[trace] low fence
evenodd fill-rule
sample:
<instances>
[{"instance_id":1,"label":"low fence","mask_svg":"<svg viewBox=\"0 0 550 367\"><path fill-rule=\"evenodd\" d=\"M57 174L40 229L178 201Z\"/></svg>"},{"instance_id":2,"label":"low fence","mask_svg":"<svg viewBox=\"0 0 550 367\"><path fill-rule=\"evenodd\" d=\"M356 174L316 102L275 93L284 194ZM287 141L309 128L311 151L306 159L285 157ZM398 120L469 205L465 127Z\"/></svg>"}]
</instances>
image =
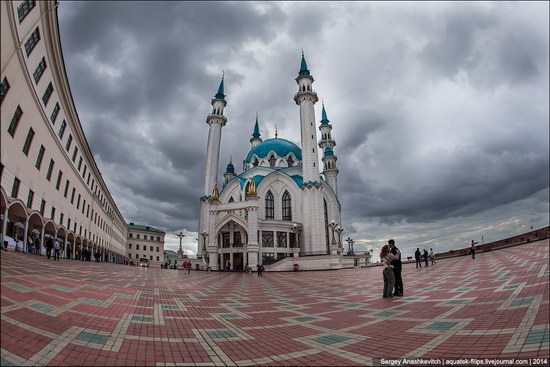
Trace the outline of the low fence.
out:
<instances>
[{"instance_id":1,"label":"low fence","mask_svg":"<svg viewBox=\"0 0 550 367\"><path fill-rule=\"evenodd\" d=\"M550 237L550 225L533 231L496 241L474 246L477 253L484 252L515 246L527 243L539 241ZM470 247L454 250L435 254L435 259L441 259L453 257L469 255L470 253Z\"/></svg>"}]
</instances>

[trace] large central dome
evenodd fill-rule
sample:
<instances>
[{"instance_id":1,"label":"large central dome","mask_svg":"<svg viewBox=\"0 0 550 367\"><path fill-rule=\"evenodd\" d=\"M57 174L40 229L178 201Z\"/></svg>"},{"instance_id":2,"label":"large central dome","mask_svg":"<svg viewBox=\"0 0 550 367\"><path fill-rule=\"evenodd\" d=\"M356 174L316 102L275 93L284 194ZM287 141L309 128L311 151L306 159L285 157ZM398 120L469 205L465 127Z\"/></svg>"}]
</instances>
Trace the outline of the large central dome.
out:
<instances>
[{"instance_id":1,"label":"large central dome","mask_svg":"<svg viewBox=\"0 0 550 367\"><path fill-rule=\"evenodd\" d=\"M302 160L301 149L295 144L285 139L279 138L271 138L273 139L268 139L257 145L249 152L245 160L246 163L250 163L255 154L259 159L268 158L268 154L273 151L278 157L286 157L289 153L293 153L296 160L300 161Z\"/></svg>"}]
</instances>

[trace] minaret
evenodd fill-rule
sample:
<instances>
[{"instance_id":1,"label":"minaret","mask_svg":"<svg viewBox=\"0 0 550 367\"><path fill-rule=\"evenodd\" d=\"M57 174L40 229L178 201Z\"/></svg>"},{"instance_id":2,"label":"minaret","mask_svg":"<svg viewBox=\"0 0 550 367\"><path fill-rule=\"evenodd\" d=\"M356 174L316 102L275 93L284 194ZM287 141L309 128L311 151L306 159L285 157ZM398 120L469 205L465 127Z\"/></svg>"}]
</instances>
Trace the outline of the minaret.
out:
<instances>
[{"instance_id":1,"label":"minaret","mask_svg":"<svg viewBox=\"0 0 550 367\"><path fill-rule=\"evenodd\" d=\"M302 159L303 179L304 183L309 182L319 182L320 178L319 174L317 144L317 139L315 127L315 116L314 105L318 100L317 94L312 89L312 84L314 80L309 71L302 51L301 67L296 82L298 83L299 89L294 98L295 101L300 107L301 142L302 154Z\"/></svg>"},{"instance_id":2,"label":"minaret","mask_svg":"<svg viewBox=\"0 0 550 367\"><path fill-rule=\"evenodd\" d=\"M324 169L323 174L327 183L333 190L336 196L338 196L337 187L337 176L339 171L336 164L337 158L334 154L333 150L331 146L326 146L324 149L324 154L322 160L324 165Z\"/></svg>"},{"instance_id":3,"label":"minaret","mask_svg":"<svg viewBox=\"0 0 550 367\"><path fill-rule=\"evenodd\" d=\"M303 216L300 252L306 255L321 255L326 254L325 237L325 228L323 216L318 214L323 212L323 205L322 186L320 180L318 161L317 142L317 134L315 124L315 116L314 105L318 100L317 94L312 90L312 84L314 80L307 67L303 52L302 57L299 75L296 79L299 89L294 98L295 101L300 107L301 145L302 151L302 174L303 178L302 193L302 208Z\"/></svg>"},{"instance_id":4,"label":"minaret","mask_svg":"<svg viewBox=\"0 0 550 367\"><path fill-rule=\"evenodd\" d=\"M334 147L336 144L331 135L332 126L328 120L324 104L323 102L322 109L322 117L321 124L319 127L321 134L321 139L319 142L319 147L324 150L326 146Z\"/></svg>"},{"instance_id":5,"label":"minaret","mask_svg":"<svg viewBox=\"0 0 550 367\"><path fill-rule=\"evenodd\" d=\"M331 135L332 126L329 122L323 102L321 124L319 127L321 134L321 139L319 142L319 146L323 151L323 157L322 159L324 166L323 174L327 183L332 189L338 197L337 188L337 178L338 170L336 165L337 157L334 155L333 148L336 144Z\"/></svg>"},{"instance_id":6,"label":"minaret","mask_svg":"<svg viewBox=\"0 0 550 367\"><path fill-rule=\"evenodd\" d=\"M209 126L209 130L207 146L203 195L211 195L212 192L217 181L217 177L221 139L222 128L227 123L227 119L223 114L223 110L227 103L225 99L224 90L224 77L222 77L217 93L211 102L213 107L211 113L207 118L206 122Z\"/></svg>"},{"instance_id":7,"label":"minaret","mask_svg":"<svg viewBox=\"0 0 550 367\"><path fill-rule=\"evenodd\" d=\"M252 133L252 138L250 139L251 147L252 148L259 144L263 141L260 136L261 136L260 132L259 131L258 119L258 115L256 112L256 119L253 134Z\"/></svg>"}]
</instances>

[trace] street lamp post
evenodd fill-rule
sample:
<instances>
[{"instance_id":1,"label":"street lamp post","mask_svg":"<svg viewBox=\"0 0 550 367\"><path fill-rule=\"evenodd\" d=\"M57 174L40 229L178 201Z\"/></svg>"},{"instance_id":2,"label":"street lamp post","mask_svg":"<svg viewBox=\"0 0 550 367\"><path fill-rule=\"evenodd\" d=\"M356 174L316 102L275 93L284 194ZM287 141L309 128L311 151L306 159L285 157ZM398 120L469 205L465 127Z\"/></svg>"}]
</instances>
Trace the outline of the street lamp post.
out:
<instances>
[{"instance_id":1,"label":"street lamp post","mask_svg":"<svg viewBox=\"0 0 550 367\"><path fill-rule=\"evenodd\" d=\"M183 234L180 230L180 233L176 235L179 239L180 240L178 254L180 258L183 256L182 241L182 239L187 235Z\"/></svg>"},{"instance_id":2,"label":"street lamp post","mask_svg":"<svg viewBox=\"0 0 550 367\"><path fill-rule=\"evenodd\" d=\"M335 230L338 236L338 248L342 250L341 251L343 254L343 249L342 238L341 234L344 230L344 229L338 226L337 227Z\"/></svg>"},{"instance_id":3,"label":"street lamp post","mask_svg":"<svg viewBox=\"0 0 550 367\"><path fill-rule=\"evenodd\" d=\"M294 243L291 245L293 249L293 257L298 257L299 253L299 248L298 239L299 233L301 230L302 229L301 226L296 223L294 223L291 229L293 229L292 230L294 234Z\"/></svg>"},{"instance_id":4,"label":"street lamp post","mask_svg":"<svg viewBox=\"0 0 550 367\"><path fill-rule=\"evenodd\" d=\"M355 241L350 237L349 236L346 238L346 242L348 242L348 255L354 255L353 245Z\"/></svg>"}]
</instances>

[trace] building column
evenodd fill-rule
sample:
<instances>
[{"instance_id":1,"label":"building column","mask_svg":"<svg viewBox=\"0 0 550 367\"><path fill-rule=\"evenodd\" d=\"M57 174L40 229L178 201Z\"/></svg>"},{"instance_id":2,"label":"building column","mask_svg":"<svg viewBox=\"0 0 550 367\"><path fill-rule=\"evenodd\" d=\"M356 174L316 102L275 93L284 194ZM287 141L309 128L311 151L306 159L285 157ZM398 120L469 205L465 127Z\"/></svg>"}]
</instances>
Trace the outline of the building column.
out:
<instances>
[{"instance_id":1,"label":"building column","mask_svg":"<svg viewBox=\"0 0 550 367\"><path fill-rule=\"evenodd\" d=\"M230 254L230 270L234 270L234 266L233 264L234 258L233 260L234 256L233 251L231 251Z\"/></svg>"},{"instance_id":2,"label":"building column","mask_svg":"<svg viewBox=\"0 0 550 367\"><path fill-rule=\"evenodd\" d=\"M68 258L67 254L68 256L67 239L68 235L67 234L65 235L63 251L64 257L65 259Z\"/></svg>"},{"instance_id":3,"label":"building column","mask_svg":"<svg viewBox=\"0 0 550 367\"><path fill-rule=\"evenodd\" d=\"M23 246L23 251L21 252L26 253L27 251L27 242L28 230L29 220L27 219L25 223L24 231Z\"/></svg>"},{"instance_id":4,"label":"building column","mask_svg":"<svg viewBox=\"0 0 550 367\"><path fill-rule=\"evenodd\" d=\"M45 255L45 246L44 242L45 234L45 226L43 225L41 230L40 239L40 253L41 255Z\"/></svg>"}]
</instances>

